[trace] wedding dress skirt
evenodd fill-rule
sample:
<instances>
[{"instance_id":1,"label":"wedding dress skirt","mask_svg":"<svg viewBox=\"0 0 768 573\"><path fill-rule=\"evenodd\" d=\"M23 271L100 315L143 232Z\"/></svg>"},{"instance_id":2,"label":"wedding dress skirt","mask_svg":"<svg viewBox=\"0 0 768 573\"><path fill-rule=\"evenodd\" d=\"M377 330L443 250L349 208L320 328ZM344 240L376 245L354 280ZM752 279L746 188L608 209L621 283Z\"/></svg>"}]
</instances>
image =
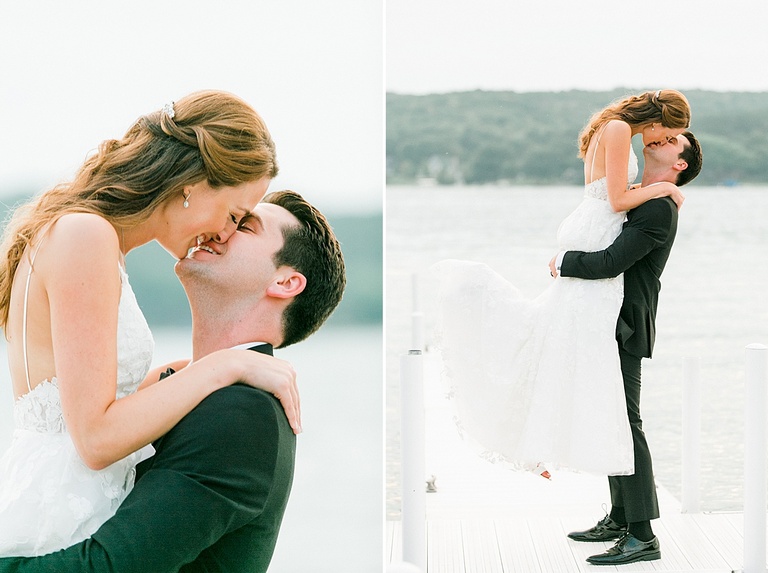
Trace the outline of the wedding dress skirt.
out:
<instances>
[{"instance_id":1,"label":"wedding dress skirt","mask_svg":"<svg viewBox=\"0 0 768 573\"><path fill-rule=\"evenodd\" d=\"M0 557L41 555L68 547L89 537L114 513L133 485L138 453L129 456L100 471L90 470L80 458L64 423L57 378L36 385L14 403L15 429L10 447L0 459ZM153 342L150 331L138 305L125 273L121 268L122 289L118 317L118 370L117 397L121 398L135 391L146 375L152 358Z\"/></svg>"},{"instance_id":2,"label":"wedding dress skirt","mask_svg":"<svg viewBox=\"0 0 768 573\"><path fill-rule=\"evenodd\" d=\"M492 462L506 462L517 468L532 468L541 462L550 469L559 467L606 475L626 475L634 472L634 458L615 334L616 324L623 298L623 276L600 280L584 280L558 276L538 298L525 299L515 287L485 264L470 261L446 260L432 266L439 278L438 315L438 347L443 357L443 377L455 409L456 421L460 433L480 447L481 455ZM619 234L626 214L613 212L608 202L605 178L587 185L584 200L558 228L558 243L561 250L597 251L608 247Z\"/></svg>"}]
</instances>

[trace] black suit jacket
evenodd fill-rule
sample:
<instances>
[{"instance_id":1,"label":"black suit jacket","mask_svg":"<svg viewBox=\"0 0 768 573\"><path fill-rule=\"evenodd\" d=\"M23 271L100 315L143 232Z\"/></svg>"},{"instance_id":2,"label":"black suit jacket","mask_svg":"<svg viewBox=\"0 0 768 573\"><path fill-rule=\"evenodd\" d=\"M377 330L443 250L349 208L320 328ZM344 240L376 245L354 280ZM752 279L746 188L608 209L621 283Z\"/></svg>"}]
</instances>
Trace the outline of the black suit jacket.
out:
<instances>
[{"instance_id":1,"label":"black suit jacket","mask_svg":"<svg viewBox=\"0 0 768 573\"><path fill-rule=\"evenodd\" d=\"M575 251L567 251L563 258L560 275L588 279L597 279L614 277L624 272L624 298L617 323L616 336L621 347L630 354L640 357L651 357L655 338L655 320L661 286L660 278L670 253L677 232L678 212L675 204L669 197L651 200L628 212L627 219L620 234L611 246L604 250L590 253Z\"/></svg>"},{"instance_id":2,"label":"black suit jacket","mask_svg":"<svg viewBox=\"0 0 768 573\"><path fill-rule=\"evenodd\" d=\"M214 572L243 573L265 572L272 556L292 482L295 453L295 438L281 405L272 395L242 384L235 384L212 393L155 444L156 454L138 466L136 484L116 513L89 539L70 548L40 557L0 559L0 573L20 572L87 572L110 573Z\"/></svg>"}]
</instances>

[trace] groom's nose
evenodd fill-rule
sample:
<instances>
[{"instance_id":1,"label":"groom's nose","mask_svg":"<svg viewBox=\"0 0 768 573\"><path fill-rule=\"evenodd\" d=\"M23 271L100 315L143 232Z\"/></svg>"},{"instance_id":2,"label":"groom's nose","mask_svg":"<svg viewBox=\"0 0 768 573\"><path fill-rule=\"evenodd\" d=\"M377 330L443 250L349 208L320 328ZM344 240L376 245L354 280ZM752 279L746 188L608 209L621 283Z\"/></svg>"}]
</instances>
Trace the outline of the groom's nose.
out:
<instances>
[{"instance_id":1,"label":"groom's nose","mask_svg":"<svg viewBox=\"0 0 768 573\"><path fill-rule=\"evenodd\" d=\"M212 238L215 242L220 243L226 243L231 236L237 229L237 224L230 219L222 230L214 236Z\"/></svg>"}]
</instances>

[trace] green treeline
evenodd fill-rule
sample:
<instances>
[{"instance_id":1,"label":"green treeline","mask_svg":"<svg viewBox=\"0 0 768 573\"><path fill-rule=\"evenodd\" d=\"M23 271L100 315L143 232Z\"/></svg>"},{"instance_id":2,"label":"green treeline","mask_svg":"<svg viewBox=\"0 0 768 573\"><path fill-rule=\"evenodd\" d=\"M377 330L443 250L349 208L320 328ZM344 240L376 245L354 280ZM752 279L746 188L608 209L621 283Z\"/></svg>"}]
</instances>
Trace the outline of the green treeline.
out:
<instances>
[{"instance_id":1,"label":"green treeline","mask_svg":"<svg viewBox=\"0 0 768 573\"><path fill-rule=\"evenodd\" d=\"M404 184L426 179L442 184L481 184L486 183L579 185L583 183L583 164L578 157L577 136L592 114L614 100L643 90L618 89L610 92L575 91L528 93L480 91L424 95L387 94L386 106L387 128L387 184ZM692 108L691 130L701 142L704 158L704 168L695 183L701 185L743 184L764 184L768 182L768 93L694 91L685 91ZM635 149L642 162L639 142L635 142Z\"/></svg>"},{"instance_id":2,"label":"green treeline","mask_svg":"<svg viewBox=\"0 0 768 573\"><path fill-rule=\"evenodd\" d=\"M347 287L342 302L328 321L328 325L357 324L377 324L382 323L383 285L382 218L381 213L361 215L326 213L341 244L347 270ZM126 265L132 287L150 326L190 326L191 322L186 296L173 270L175 259L154 241L130 252L126 259ZM0 205L0 214L5 222L14 207L29 198L32 193L23 193L4 199Z\"/></svg>"}]
</instances>

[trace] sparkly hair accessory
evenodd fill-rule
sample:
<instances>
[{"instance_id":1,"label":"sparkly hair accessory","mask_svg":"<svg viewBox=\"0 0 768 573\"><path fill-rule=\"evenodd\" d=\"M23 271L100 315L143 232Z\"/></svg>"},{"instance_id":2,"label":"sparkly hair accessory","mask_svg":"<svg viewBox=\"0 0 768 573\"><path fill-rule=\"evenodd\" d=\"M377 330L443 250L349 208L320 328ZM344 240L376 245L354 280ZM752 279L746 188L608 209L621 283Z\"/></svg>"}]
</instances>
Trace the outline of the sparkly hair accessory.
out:
<instances>
[{"instance_id":1,"label":"sparkly hair accessory","mask_svg":"<svg viewBox=\"0 0 768 573\"><path fill-rule=\"evenodd\" d=\"M167 115L171 120L175 117L174 102L170 102L170 103L165 104L162 109L162 112Z\"/></svg>"},{"instance_id":2,"label":"sparkly hair accessory","mask_svg":"<svg viewBox=\"0 0 768 573\"><path fill-rule=\"evenodd\" d=\"M658 99L660 96L660 91L662 90L658 90L655 92L654 99L658 100Z\"/></svg>"}]
</instances>

